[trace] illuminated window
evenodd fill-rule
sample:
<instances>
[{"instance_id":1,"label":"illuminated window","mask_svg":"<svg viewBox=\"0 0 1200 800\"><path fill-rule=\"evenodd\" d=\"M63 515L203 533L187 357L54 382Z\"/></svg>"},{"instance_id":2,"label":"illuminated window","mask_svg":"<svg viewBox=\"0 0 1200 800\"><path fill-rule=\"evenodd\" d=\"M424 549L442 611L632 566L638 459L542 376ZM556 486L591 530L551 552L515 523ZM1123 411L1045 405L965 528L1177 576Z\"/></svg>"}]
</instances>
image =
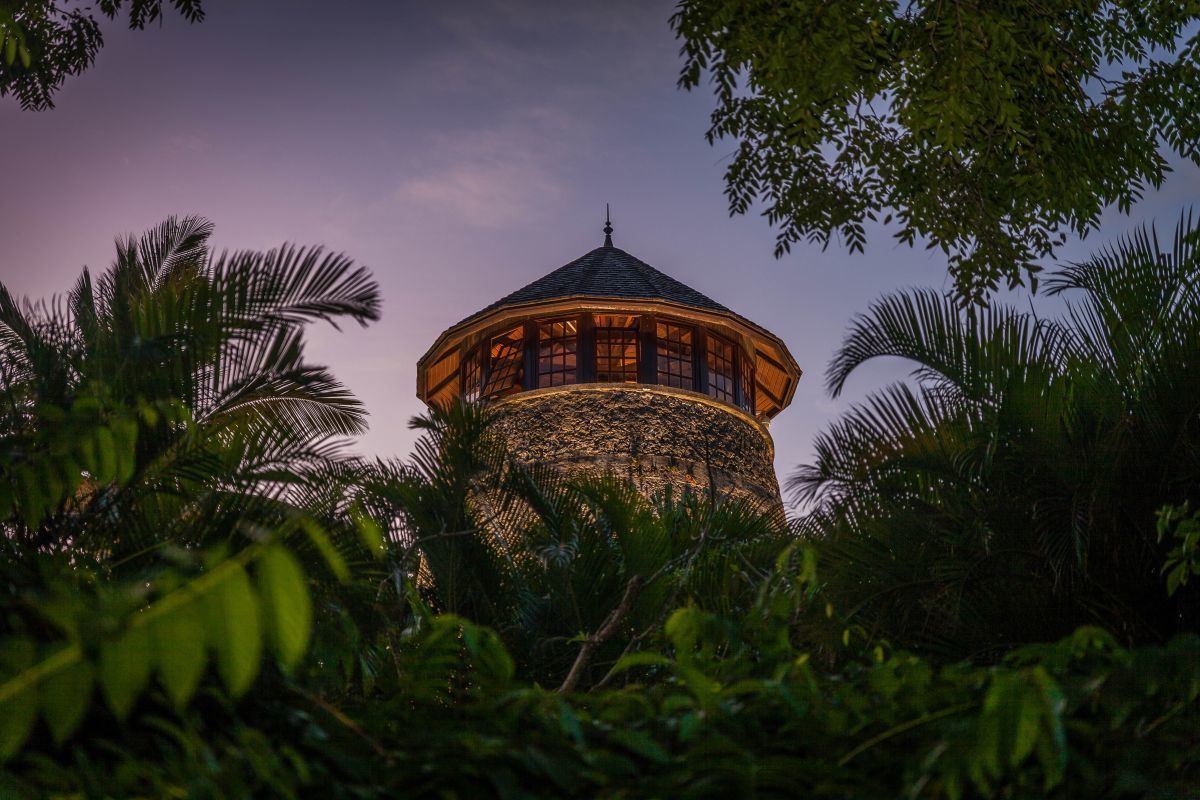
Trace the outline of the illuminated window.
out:
<instances>
[{"instance_id":1,"label":"illuminated window","mask_svg":"<svg viewBox=\"0 0 1200 800\"><path fill-rule=\"evenodd\" d=\"M638 330L636 317L625 315L597 315L594 319L594 324L596 347L596 382L636 383L638 379Z\"/></svg>"},{"instance_id":2,"label":"illuminated window","mask_svg":"<svg viewBox=\"0 0 1200 800\"><path fill-rule=\"evenodd\" d=\"M524 330L523 326L518 326L491 339L489 354L489 366L484 395L490 399L500 398L522 390Z\"/></svg>"},{"instance_id":3,"label":"illuminated window","mask_svg":"<svg viewBox=\"0 0 1200 800\"><path fill-rule=\"evenodd\" d=\"M571 319L545 323L539 323L538 328L538 388L577 383L577 364L578 324L576 319Z\"/></svg>"},{"instance_id":4,"label":"illuminated window","mask_svg":"<svg viewBox=\"0 0 1200 800\"><path fill-rule=\"evenodd\" d=\"M754 394L754 376L752 359L743 352L741 360L741 401L740 405L742 409L752 414L755 413Z\"/></svg>"},{"instance_id":5,"label":"illuminated window","mask_svg":"<svg viewBox=\"0 0 1200 800\"><path fill-rule=\"evenodd\" d=\"M661 385L690 389L694 388L693 369L694 334L691 328L659 322L657 326L657 382Z\"/></svg>"},{"instance_id":6,"label":"illuminated window","mask_svg":"<svg viewBox=\"0 0 1200 800\"><path fill-rule=\"evenodd\" d=\"M481 380L478 348L473 348L465 354L462 369L462 396L466 402L477 402L481 396Z\"/></svg>"},{"instance_id":7,"label":"illuminated window","mask_svg":"<svg viewBox=\"0 0 1200 800\"><path fill-rule=\"evenodd\" d=\"M734 345L710 332L707 338L707 350L706 357L708 377L707 393L713 398L731 403L735 401Z\"/></svg>"}]
</instances>

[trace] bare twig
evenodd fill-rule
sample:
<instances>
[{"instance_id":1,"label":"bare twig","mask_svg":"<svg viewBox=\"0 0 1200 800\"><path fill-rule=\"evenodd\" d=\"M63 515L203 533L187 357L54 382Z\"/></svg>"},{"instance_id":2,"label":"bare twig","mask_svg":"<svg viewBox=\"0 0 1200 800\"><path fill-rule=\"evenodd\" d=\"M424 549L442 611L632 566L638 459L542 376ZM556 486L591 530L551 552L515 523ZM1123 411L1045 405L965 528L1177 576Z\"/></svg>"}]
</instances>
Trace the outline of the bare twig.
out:
<instances>
[{"instance_id":1,"label":"bare twig","mask_svg":"<svg viewBox=\"0 0 1200 800\"><path fill-rule=\"evenodd\" d=\"M642 577L635 575L628 582L622 599L609 615L597 633L585 640L568 674L557 691L561 694L569 693L575 690L584 671L590 662L596 649L611 637L617 630L630 610L634 600L643 584Z\"/></svg>"}]
</instances>

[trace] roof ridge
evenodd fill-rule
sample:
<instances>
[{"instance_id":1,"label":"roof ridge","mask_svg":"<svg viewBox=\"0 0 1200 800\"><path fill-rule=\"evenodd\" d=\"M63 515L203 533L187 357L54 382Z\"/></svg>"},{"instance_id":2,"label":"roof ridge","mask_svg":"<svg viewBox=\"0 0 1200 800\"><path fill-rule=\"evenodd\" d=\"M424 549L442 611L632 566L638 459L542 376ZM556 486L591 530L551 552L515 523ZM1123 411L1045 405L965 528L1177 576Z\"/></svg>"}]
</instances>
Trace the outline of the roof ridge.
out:
<instances>
[{"instance_id":1,"label":"roof ridge","mask_svg":"<svg viewBox=\"0 0 1200 800\"><path fill-rule=\"evenodd\" d=\"M504 306L579 296L587 297L624 298L635 300L664 300L698 308L732 313L728 308L624 250L609 244L601 246L529 283L456 324L461 325Z\"/></svg>"}]
</instances>

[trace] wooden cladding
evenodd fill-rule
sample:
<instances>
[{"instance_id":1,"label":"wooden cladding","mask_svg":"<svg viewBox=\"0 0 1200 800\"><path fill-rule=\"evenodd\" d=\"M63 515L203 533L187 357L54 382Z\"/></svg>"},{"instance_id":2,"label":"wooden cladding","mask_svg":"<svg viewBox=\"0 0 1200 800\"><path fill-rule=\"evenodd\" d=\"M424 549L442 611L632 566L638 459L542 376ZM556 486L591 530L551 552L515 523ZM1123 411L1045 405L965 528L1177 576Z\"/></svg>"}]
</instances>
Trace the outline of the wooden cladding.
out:
<instances>
[{"instance_id":1,"label":"wooden cladding","mask_svg":"<svg viewBox=\"0 0 1200 800\"><path fill-rule=\"evenodd\" d=\"M427 400L432 403L446 403L460 396L469 401L494 400L527 390L585 383L632 383L654 384L697 391L751 413L774 415L781 407L790 378L779 363L761 353L754 359L734 340L705 325L648 314L611 313L586 314L528 321L488 335L463 349L455 349L426 369Z\"/></svg>"}]
</instances>

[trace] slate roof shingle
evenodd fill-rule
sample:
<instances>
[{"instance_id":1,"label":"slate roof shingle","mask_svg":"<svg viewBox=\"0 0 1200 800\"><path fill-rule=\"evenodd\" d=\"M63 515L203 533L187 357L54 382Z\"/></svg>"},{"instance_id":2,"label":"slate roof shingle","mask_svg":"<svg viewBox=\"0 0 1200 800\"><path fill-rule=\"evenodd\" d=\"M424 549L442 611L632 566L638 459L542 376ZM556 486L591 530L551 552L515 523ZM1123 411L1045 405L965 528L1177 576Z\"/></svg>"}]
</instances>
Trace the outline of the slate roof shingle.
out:
<instances>
[{"instance_id":1,"label":"slate roof shingle","mask_svg":"<svg viewBox=\"0 0 1200 800\"><path fill-rule=\"evenodd\" d=\"M622 250L609 244L594 250L515 291L463 320L455 326L462 325L501 307L571 297L621 298L668 301L703 309L732 313L729 309Z\"/></svg>"}]
</instances>

